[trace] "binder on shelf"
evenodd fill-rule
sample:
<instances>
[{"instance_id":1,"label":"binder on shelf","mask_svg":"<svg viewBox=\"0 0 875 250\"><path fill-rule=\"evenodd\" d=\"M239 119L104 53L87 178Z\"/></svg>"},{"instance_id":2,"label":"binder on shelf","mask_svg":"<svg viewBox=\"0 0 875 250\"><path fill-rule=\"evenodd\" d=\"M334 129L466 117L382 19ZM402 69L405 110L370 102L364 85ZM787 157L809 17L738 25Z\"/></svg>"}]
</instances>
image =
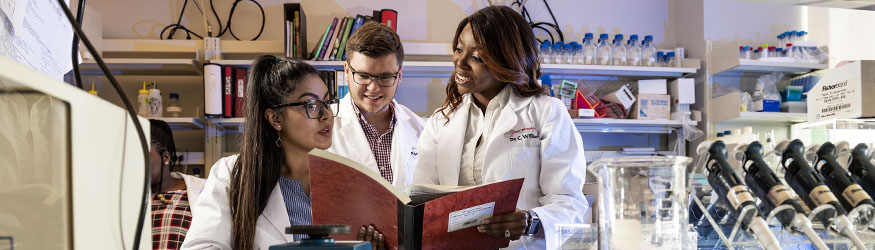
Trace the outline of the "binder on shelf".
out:
<instances>
[{"instance_id":1,"label":"binder on shelf","mask_svg":"<svg viewBox=\"0 0 875 250\"><path fill-rule=\"evenodd\" d=\"M397 32L397 16L398 14L396 10L388 9L383 9L379 12L381 13L380 17L380 22L387 25L392 28L392 30Z\"/></svg>"},{"instance_id":2,"label":"binder on shelf","mask_svg":"<svg viewBox=\"0 0 875 250\"><path fill-rule=\"evenodd\" d=\"M245 93L247 77L247 68L237 67L235 74L235 84L236 88L235 92L234 113L233 117L238 118L244 117L245 113Z\"/></svg>"},{"instance_id":3,"label":"binder on shelf","mask_svg":"<svg viewBox=\"0 0 875 250\"><path fill-rule=\"evenodd\" d=\"M307 49L307 46L306 16L300 3L284 3L284 21L289 22L289 26L285 31L284 37L287 49L287 54L293 57L299 58L303 58Z\"/></svg>"},{"instance_id":4,"label":"binder on shelf","mask_svg":"<svg viewBox=\"0 0 875 250\"><path fill-rule=\"evenodd\" d=\"M382 23L381 12L382 14L381 10L374 10L372 13L373 16L372 16L370 20L380 23Z\"/></svg>"},{"instance_id":5,"label":"binder on shelf","mask_svg":"<svg viewBox=\"0 0 875 250\"><path fill-rule=\"evenodd\" d=\"M231 118L233 115L233 96L234 88L233 84L234 80L233 75L233 67L229 66L223 66L223 88L222 86L223 100L222 104L223 106L223 118Z\"/></svg>"},{"instance_id":6,"label":"binder on shelf","mask_svg":"<svg viewBox=\"0 0 875 250\"><path fill-rule=\"evenodd\" d=\"M365 16L359 15L357 15L354 19L354 23L350 32L347 38L353 34L354 34L357 29L362 26L365 20ZM344 41L344 45L343 52L342 60L346 61L347 57L346 51L345 49L345 45L346 41Z\"/></svg>"},{"instance_id":7,"label":"binder on shelf","mask_svg":"<svg viewBox=\"0 0 875 250\"><path fill-rule=\"evenodd\" d=\"M336 22L333 23L332 27L332 31L330 31L329 35L326 39L326 45L323 49L322 53L323 55L319 58L322 58L322 60L329 60L332 50L336 41L336 36L340 33L339 29L343 20L342 18L335 18Z\"/></svg>"},{"instance_id":8,"label":"binder on shelf","mask_svg":"<svg viewBox=\"0 0 875 250\"><path fill-rule=\"evenodd\" d=\"M204 63L204 98L205 102L204 115L208 118L218 118L222 116L222 69L220 65L213 63Z\"/></svg>"}]
</instances>

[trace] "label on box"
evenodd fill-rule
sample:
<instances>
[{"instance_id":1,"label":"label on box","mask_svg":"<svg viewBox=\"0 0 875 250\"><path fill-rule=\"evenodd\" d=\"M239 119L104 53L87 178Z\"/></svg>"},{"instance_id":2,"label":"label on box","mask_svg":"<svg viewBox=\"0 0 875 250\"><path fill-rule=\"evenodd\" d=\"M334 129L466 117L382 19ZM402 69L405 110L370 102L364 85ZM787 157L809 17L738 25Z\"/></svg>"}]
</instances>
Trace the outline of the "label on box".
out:
<instances>
[{"instance_id":1,"label":"label on box","mask_svg":"<svg viewBox=\"0 0 875 250\"><path fill-rule=\"evenodd\" d=\"M668 119L670 115L670 110L669 95L659 95L639 94L638 108L636 113L637 115L637 119Z\"/></svg>"},{"instance_id":2,"label":"label on box","mask_svg":"<svg viewBox=\"0 0 875 250\"><path fill-rule=\"evenodd\" d=\"M808 92L808 109L810 121L817 121L829 119L846 118L858 118L862 113L861 100L861 62L856 62L832 69L829 74L822 78L814 88Z\"/></svg>"},{"instance_id":3,"label":"label on box","mask_svg":"<svg viewBox=\"0 0 875 250\"><path fill-rule=\"evenodd\" d=\"M595 117L595 110L593 109L578 109L578 117Z\"/></svg>"}]
</instances>

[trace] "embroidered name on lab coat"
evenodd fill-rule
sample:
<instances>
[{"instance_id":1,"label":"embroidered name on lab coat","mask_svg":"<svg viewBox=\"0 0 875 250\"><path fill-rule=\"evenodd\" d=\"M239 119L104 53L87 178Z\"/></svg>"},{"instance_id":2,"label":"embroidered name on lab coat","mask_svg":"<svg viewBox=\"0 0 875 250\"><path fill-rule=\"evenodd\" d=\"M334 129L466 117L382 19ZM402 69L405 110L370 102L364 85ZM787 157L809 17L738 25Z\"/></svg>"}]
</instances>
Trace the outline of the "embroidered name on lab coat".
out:
<instances>
[{"instance_id":1,"label":"embroidered name on lab coat","mask_svg":"<svg viewBox=\"0 0 875 250\"><path fill-rule=\"evenodd\" d=\"M505 133L504 136L508 138L511 142L517 141L521 141L527 139L538 138L538 134L539 134L536 128L532 127L527 127L529 128L524 128L517 130L512 129Z\"/></svg>"}]
</instances>

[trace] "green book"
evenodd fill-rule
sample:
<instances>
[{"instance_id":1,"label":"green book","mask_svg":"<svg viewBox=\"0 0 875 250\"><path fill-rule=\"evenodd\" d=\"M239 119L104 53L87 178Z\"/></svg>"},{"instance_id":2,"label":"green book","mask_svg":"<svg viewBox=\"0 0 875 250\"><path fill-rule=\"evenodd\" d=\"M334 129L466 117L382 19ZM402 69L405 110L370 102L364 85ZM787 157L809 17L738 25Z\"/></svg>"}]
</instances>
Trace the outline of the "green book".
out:
<instances>
[{"instance_id":1,"label":"green book","mask_svg":"<svg viewBox=\"0 0 875 250\"><path fill-rule=\"evenodd\" d=\"M338 51L336 58L338 59L342 59L345 52L345 46L348 39L351 34L351 29L353 25L355 19L352 17L350 17L346 27L344 30L343 35L344 33L343 38Z\"/></svg>"},{"instance_id":2,"label":"green book","mask_svg":"<svg viewBox=\"0 0 875 250\"><path fill-rule=\"evenodd\" d=\"M321 53L321 48L322 48L328 34L330 30L332 25L330 24L329 24L325 31L325 32L320 40L320 42L318 46L314 48L314 53L311 54L311 60L315 60L317 56Z\"/></svg>"}]
</instances>

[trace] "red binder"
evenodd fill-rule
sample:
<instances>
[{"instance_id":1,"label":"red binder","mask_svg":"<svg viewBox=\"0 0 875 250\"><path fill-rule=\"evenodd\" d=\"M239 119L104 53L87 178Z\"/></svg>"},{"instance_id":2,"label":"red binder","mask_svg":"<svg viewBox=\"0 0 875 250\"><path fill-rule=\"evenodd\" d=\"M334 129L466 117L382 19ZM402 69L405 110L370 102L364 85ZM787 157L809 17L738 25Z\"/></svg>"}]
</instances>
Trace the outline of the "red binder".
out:
<instances>
[{"instance_id":1,"label":"red binder","mask_svg":"<svg viewBox=\"0 0 875 250\"><path fill-rule=\"evenodd\" d=\"M234 90L233 81L233 68L230 66L224 66L223 69L223 117L227 118L231 118L233 115L233 94Z\"/></svg>"},{"instance_id":2,"label":"red binder","mask_svg":"<svg viewBox=\"0 0 875 250\"><path fill-rule=\"evenodd\" d=\"M397 32L397 16L398 14L396 10L388 9L382 9L381 12L381 23L385 24L392 28L393 30Z\"/></svg>"},{"instance_id":3,"label":"red binder","mask_svg":"<svg viewBox=\"0 0 875 250\"><path fill-rule=\"evenodd\" d=\"M244 117L245 111L245 106L244 104L245 100L246 86L247 72L247 68L236 68L235 77L235 83L236 87L235 92L236 99L235 97L234 108L235 108L234 117L239 118Z\"/></svg>"}]
</instances>

